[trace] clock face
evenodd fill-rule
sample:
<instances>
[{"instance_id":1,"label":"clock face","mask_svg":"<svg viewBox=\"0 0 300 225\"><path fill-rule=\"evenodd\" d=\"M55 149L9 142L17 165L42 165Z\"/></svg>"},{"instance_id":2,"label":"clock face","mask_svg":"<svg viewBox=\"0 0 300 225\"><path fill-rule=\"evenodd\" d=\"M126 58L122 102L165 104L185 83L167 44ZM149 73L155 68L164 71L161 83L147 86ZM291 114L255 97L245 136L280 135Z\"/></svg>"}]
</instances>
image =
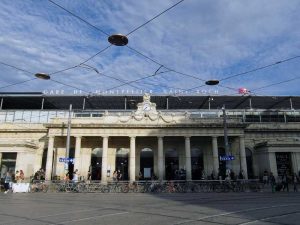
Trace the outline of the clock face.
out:
<instances>
[{"instance_id":1,"label":"clock face","mask_svg":"<svg viewBox=\"0 0 300 225\"><path fill-rule=\"evenodd\" d=\"M144 104L143 106L143 110L146 111L152 110L151 109L151 108L150 104Z\"/></svg>"}]
</instances>

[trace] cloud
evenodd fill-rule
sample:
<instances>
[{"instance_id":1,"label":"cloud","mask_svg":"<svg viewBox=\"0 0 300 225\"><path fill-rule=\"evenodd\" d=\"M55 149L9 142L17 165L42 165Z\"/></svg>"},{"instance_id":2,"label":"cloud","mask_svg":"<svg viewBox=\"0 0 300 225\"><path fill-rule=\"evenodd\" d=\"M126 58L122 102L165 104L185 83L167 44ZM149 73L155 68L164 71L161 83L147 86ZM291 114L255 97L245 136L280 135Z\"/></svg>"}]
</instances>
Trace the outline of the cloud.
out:
<instances>
[{"instance_id":1,"label":"cloud","mask_svg":"<svg viewBox=\"0 0 300 225\"><path fill-rule=\"evenodd\" d=\"M233 74L242 72L300 54L300 30L299 0L291 0L287 3L279 0L259 0L239 1L221 0L209 1L187 0L128 36L129 46L152 58L166 67L198 77L199 80L172 72L157 75L132 84L143 89L151 89L158 94L169 88L188 89L203 85L202 79L221 79ZM79 64L108 45L107 36L100 31L91 27L47 1L16 1L2 0L0 4L0 61L31 71L32 75L23 73L2 65L0 67L1 85L20 82L31 77L37 72L53 72ZM117 79L131 81L153 74L160 66L144 58L128 48L113 46L86 63L114 79L99 74L92 70L77 68L52 76L56 80L88 91L110 89L121 84ZM176 2L175 0L163 1L155 0L151 1L98 1L94 0L80 1L65 0L56 2L109 34L116 33L126 34ZM242 86L250 90L297 76L300 68L299 58L264 70L220 82L223 85L237 89ZM71 92L72 88L55 83L37 80L3 89L0 91L42 91L46 89L63 88ZM299 79L290 84L283 84L261 90L261 94L280 95L299 95ZM219 94L233 94L233 90L218 86ZM129 84L119 88L132 88Z\"/></svg>"}]
</instances>

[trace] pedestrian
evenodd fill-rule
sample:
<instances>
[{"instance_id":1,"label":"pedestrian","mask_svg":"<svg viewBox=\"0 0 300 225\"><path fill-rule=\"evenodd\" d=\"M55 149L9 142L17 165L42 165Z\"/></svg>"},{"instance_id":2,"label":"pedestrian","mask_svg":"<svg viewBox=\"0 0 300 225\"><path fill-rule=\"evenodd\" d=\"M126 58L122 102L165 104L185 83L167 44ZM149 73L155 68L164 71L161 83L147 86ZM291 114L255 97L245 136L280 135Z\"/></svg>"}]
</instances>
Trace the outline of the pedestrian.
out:
<instances>
[{"instance_id":1,"label":"pedestrian","mask_svg":"<svg viewBox=\"0 0 300 225\"><path fill-rule=\"evenodd\" d=\"M268 172L266 169L263 174L263 182L265 186L268 182Z\"/></svg>"},{"instance_id":2,"label":"pedestrian","mask_svg":"<svg viewBox=\"0 0 300 225\"><path fill-rule=\"evenodd\" d=\"M117 181L118 179L118 174L116 170L113 172L113 181Z\"/></svg>"},{"instance_id":3,"label":"pedestrian","mask_svg":"<svg viewBox=\"0 0 300 225\"><path fill-rule=\"evenodd\" d=\"M211 180L215 180L215 173L213 169L212 172L210 176L211 178Z\"/></svg>"},{"instance_id":4,"label":"pedestrian","mask_svg":"<svg viewBox=\"0 0 300 225\"><path fill-rule=\"evenodd\" d=\"M78 174L78 169L77 169L73 172L73 176L72 180L74 183L78 182L78 177L79 179Z\"/></svg>"},{"instance_id":5,"label":"pedestrian","mask_svg":"<svg viewBox=\"0 0 300 225\"><path fill-rule=\"evenodd\" d=\"M269 178L271 185L272 193L276 192L275 191L276 181L274 176L272 172L270 172L270 177Z\"/></svg>"},{"instance_id":6,"label":"pedestrian","mask_svg":"<svg viewBox=\"0 0 300 225\"><path fill-rule=\"evenodd\" d=\"M15 174L15 181L18 183L20 183L20 173L18 169Z\"/></svg>"},{"instance_id":7,"label":"pedestrian","mask_svg":"<svg viewBox=\"0 0 300 225\"><path fill-rule=\"evenodd\" d=\"M10 191L12 180L12 176L10 171L7 171L7 172L4 178L4 184L5 192L4 192L5 194L8 193L9 189Z\"/></svg>"},{"instance_id":8,"label":"pedestrian","mask_svg":"<svg viewBox=\"0 0 300 225\"><path fill-rule=\"evenodd\" d=\"M23 182L25 178L25 176L23 170L20 170L20 182Z\"/></svg>"},{"instance_id":9,"label":"pedestrian","mask_svg":"<svg viewBox=\"0 0 300 225\"><path fill-rule=\"evenodd\" d=\"M122 174L120 170L118 170L117 175L117 180L119 181L123 179L122 176Z\"/></svg>"},{"instance_id":10,"label":"pedestrian","mask_svg":"<svg viewBox=\"0 0 300 225\"><path fill-rule=\"evenodd\" d=\"M294 173L292 180L294 188L294 192L298 192L297 187L298 178L296 173Z\"/></svg>"},{"instance_id":11,"label":"pedestrian","mask_svg":"<svg viewBox=\"0 0 300 225\"><path fill-rule=\"evenodd\" d=\"M286 171L282 177L283 190L283 192L286 188L288 193L289 192L288 179L288 178Z\"/></svg>"},{"instance_id":12,"label":"pedestrian","mask_svg":"<svg viewBox=\"0 0 300 225\"><path fill-rule=\"evenodd\" d=\"M244 178L244 173L242 169L239 173L238 179L243 180Z\"/></svg>"}]
</instances>

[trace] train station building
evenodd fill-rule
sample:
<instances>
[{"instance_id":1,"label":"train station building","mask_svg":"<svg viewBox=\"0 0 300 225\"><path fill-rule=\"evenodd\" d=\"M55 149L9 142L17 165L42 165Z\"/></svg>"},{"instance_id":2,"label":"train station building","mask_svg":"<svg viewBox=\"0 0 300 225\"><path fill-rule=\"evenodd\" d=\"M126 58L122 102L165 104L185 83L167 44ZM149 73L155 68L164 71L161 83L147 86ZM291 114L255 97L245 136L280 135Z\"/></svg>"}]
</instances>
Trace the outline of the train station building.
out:
<instances>
[{"instance_id":1,"label":"train station building","mask_svg":"<svg viewBox=\"0 0 300 225\"><path fill-rule=\"evenodd\" d=\"M300 97L295 96L151 96L147 93L142 96L53 96L40 93L1 93L0 130L0 155L1 177L8 171L23 170L27 179L42 167L46 170L46 179L64 178L67 169L71 171L78 169L81 179L87 179L90 173L92 179L106 182L112 180L113 172L117 170L122 174L122 179L132 181L139 179L150 179L155 176L161 180L171 180L180 179L178 171L184 171L184 179L189 180L206 179L211 173L225 175L225 171L229 168L237 174L242 170L246 179L258 178L263 175L264 171L273 172L276 178L286 172L290 174L298 173L300 169ZM65 164L69 158L74 159L73 163ZM70 148L67 154L68 141Z\"/></svg>"}]
</instances>

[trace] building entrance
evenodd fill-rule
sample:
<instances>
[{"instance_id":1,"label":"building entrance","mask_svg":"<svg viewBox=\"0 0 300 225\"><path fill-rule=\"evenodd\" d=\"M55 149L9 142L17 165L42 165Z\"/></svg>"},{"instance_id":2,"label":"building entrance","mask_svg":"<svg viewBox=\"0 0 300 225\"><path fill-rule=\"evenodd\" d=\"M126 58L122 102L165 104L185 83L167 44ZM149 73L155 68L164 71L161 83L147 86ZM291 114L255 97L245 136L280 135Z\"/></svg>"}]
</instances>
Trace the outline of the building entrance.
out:
<instances>
[{"instance_id":1,"label":"building entrance","mask_svg":"<svg viewBox=\"0 0 300 225\"><path fill-rule=\"evenodd\" d=\"M291 175L292 175L291 164L291 153L289 152L277 152L275 153L276 157L276 162L277 166L278 176L283 176L284 174Z\"/></svg>"},{"instance_id":2,"label":"building entrance","mask_svg":"<svg viewBox=\"0 0 300 225\"><path fill-rule=\"evenodd\" d=\"M176 149L168 149L165 154L165 165L166 179L169 180L173 180L178 179L179 163L178 153Z\"/></svg>"},{"instance_id":3,"label":"building entrance","mask_svg":"<svg viewBox=\"0 0 300 225\"><path fill-rule=\"evenodd\" d=\"M13 174L15 173L15 169L16 163L17 153L2 153L1 168L1 178L2 178L7 174L5 173L9 171Z\"/></svg>"},{"instance_id":4,"label":"building entrance","mask_svg":"<svg viewBox=\"0 0 300 225\"><path fill-rule=\"evenodd\" d=\"M101 180L101 176L102 162L102 148L96 148L92 150L91 160L91 164L89 169L91 174L91 180Z\"/></svg>"},{"instance_id":5,"label":"building entrance","mask_svg":"<svg viewBox=\"0 0 300 225\"><path fill-rule=\"evenodd\" d=\"M139 179L148 180L146 179L151 179L151 178L153 174L153 157L153 153L152 149L148 148L145 148L141 150L140 157L140 175Z\"/></svg>"},{"instance_id":6,"label":"building entrance","mask_svg":"<svg viewBox=\"0 0 300 225\"><path fill-rule=\"evenodd\" d=\"M116 152L116 169L118 173L118 179L121 180L128 180L128 165L129 149L127 148L118 148Z\"/></svg>"},{"instance_id":7,"label":"building entrance","mask_svg":"<svg viewBox=\"0 0 300 225\"><path fill-rule=\"evenodd\" d=\"M202 171L204 167L203 166L203 152L198 148L192 148L191 152L191 156L192 172L192 179L195 180L200 180L202 177Z\"/></svg>"}]
</instances>

